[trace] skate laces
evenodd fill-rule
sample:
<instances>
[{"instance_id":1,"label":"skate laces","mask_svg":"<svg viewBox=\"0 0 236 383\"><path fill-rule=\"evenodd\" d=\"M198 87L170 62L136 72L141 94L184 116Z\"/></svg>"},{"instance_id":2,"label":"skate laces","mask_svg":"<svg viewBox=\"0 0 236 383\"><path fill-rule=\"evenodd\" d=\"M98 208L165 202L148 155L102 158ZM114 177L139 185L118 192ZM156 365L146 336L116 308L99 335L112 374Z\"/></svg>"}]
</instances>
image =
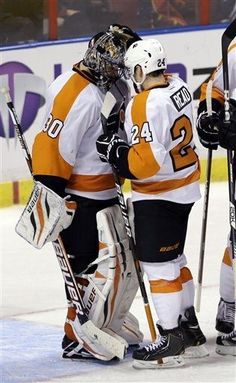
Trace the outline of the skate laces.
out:
<instances>
[{"instance_id":1,"label":"skate laces","mask_svg":"<svg viewBox=\"0 0 236 383\"><path fill-rule=\"evenodd\" d=\"M236 330L232 331L230 334L222 335L221 334L221 339L227 340L228 339L236 337Z\"/></svg>"},{"instance_id":2,"label":"skate laces","mask_svg":"<svg viewBox=\"0 0 236 383\"><path fill-rule=\"evenodd\" d=\"M145 346L145 348L148 352L153 351L154 351L159 348L163 346L165 344L167 337L165 336L160 336L158 339L158 341L154 343L148 344L150 345Z\"/></svg>"}]
</instances>

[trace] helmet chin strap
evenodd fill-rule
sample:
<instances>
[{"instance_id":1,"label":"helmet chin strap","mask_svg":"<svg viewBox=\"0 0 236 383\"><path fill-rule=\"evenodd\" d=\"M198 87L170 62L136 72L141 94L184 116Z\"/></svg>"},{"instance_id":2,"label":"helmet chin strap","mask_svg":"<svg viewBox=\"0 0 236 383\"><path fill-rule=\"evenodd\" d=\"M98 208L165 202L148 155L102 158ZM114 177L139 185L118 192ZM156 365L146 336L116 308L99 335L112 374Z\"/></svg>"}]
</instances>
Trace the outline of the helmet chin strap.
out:
<instances>
[{"instance_id":1,"label":"helmet chin strap","mask_svg":"<svg viewBox=\"0 0 236 383\"><path fill-rule=\"evenodd\" d=\"M135 78L135 75L133 75L132 74L131 79L134 84L134 87L137 93L139 93L144 90L143 86L142 85L146 78L146 74L143 72L142 71L142 76L141 80L137 81Z\"/></svg>"}]
</instances>

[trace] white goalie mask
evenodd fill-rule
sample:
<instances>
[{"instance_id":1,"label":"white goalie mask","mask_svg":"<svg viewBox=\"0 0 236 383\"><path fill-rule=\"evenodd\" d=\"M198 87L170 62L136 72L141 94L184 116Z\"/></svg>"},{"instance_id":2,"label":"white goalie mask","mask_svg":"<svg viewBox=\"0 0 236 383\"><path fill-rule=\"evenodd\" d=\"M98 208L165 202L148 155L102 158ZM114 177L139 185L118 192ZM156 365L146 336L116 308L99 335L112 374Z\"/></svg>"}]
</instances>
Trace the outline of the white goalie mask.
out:
<instances>
[{"instance_id":1,"label":"white goalie mask","mask_svg":"<svg viewBox=\"0 0 236 383\"><path fill-rule=\"evenodd\" d=\"M159 41L155 39L148 39L146 40L142 40L135 42L130 46L125 55L124 59L124 63L126 70L126 77L131 78L134 83L141 85L145 79L147 74L160 70L166 70L167 66L166 54L163 47ZM138 64L141 67L143 72L143 77L141 81L137 82L134 77L135 68Z\"/></svg>"}]
</instances>

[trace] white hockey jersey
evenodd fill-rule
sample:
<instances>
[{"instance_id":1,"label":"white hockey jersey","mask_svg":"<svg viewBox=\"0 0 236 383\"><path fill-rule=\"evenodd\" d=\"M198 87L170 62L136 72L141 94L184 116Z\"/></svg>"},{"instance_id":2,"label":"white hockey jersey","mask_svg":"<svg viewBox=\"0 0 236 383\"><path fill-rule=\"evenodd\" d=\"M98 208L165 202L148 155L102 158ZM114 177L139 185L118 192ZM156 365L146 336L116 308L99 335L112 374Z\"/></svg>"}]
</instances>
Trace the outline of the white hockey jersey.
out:
<instances>
[{"instance_id":1,"label":"white hockey jersey","mask_svg":"<svg viewBox=\"0 0 236 383\"><path fill-rule=\"evenodd\" d=\"M232 92L236 91L236 42L229 47L228 54L228 62L229 84L229 95L231 98L233 95L236 100L236 94ZM220 62L216 69L213 73L210 79L213 81L212 94L212 98L213 98L217 100L222 104L224 103L224 97L223 88L224 90L223 81L223 71L222 62ZM202 101L206 99L206 93L207 83L205 83L201 86L201 90L200 101Z\"/></svg>"},{"instance_id":2,"label":"white hockey jersey","mask_svg":"<svg viewBox=\"0 0 236 383\"><path fill-rule=\"evenodd\" d=\"M148 199L162 199L180 203L190 203L194 202L200 198L199 180L200 176L199 163L198 157L193 139L192 124L193 124L192 109L192 99L187 86L179 77L168 76L168 86L154 88L142 92L134 97L129 104L126 110L125 128L128 139L128 143L132 146L128 154L128 163L130 172L138 179L132 181L132 201Z\"/></svg>"},{"instance_id":3,"label":"white hockey jersey","mask_svg":"<svg viewBox=\"0 0 236 383\"><path fill-rule=\"evenodd\" d=\"M32 159L33 157L33 171L34 175L42 175L57 176L68 180L67 185L66 192L89 198L98 199L108 199L116 197L116 191L113 174L109 164L101 162L96 151L96 140L99 135L103 133L100 117L101 108L104 100L104 95L99 88L78 72L68 71L57 78L51 85L48 90L47 101L46 119L44 128L36 137L33 146Z\"/></svg>"}]
</instances>

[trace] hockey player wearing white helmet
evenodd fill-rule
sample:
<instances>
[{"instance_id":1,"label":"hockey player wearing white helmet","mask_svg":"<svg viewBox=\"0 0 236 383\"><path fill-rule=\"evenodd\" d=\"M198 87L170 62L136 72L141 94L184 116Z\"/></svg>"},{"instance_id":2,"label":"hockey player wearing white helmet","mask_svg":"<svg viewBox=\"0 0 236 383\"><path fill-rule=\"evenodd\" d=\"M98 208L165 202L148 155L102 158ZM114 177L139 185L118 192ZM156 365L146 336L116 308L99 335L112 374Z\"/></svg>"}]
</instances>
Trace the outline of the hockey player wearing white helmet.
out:
<instances>
[{"instance_id":1,"label":"hockey player wearing white helmet","mask_svg":"<svg viewBox=\"0 0 236 383\"><path fill-rule=\"evenodd\" d=\"M154 72L161 70L165 70L167 67L167 63L166 54L163 47L158 40L154 39L150 39L148 40L142 40L132 44L130 48L126 53L124 60L124 64L126 68L127 77L131 79L136 86L141 86L145 80L147 75ZM137 66L141 67L141 75L139 79L135 73L137 69L138 70Z\"/></svg>"},{"instance_id":2,"label":"hockey player wearing white helmet","mask_svg":"<svg viewBox=\"0 0 236 383\"><path fill-rule=\"evenodd\" d=\"M183 360L180 355L186 351L186 356L194 357L209 355L204 345L206 340L199 326L194 309L194 287L193 278L184 254L184 248L189 214L195 201L200 198L199 181L200 174L198 157L193 137L192 99L187 84L178 77L164 73L167 66L166 54L160 42L155 39L148 39L132 43L125 55L124 62L127 74L134 84L137 94L128 104L125 115L125 130L127 137L127 143L116 134L101 135L97 141L97 150L101 160L110 162L121 176L131 179L135 234L137 255L149 281L151 293L158 320L157 326L160 334L155 343L133 352L134 364L137 368L156 368L165 365L172 367L183 365Z\"/></svg>"}]
</instances>

